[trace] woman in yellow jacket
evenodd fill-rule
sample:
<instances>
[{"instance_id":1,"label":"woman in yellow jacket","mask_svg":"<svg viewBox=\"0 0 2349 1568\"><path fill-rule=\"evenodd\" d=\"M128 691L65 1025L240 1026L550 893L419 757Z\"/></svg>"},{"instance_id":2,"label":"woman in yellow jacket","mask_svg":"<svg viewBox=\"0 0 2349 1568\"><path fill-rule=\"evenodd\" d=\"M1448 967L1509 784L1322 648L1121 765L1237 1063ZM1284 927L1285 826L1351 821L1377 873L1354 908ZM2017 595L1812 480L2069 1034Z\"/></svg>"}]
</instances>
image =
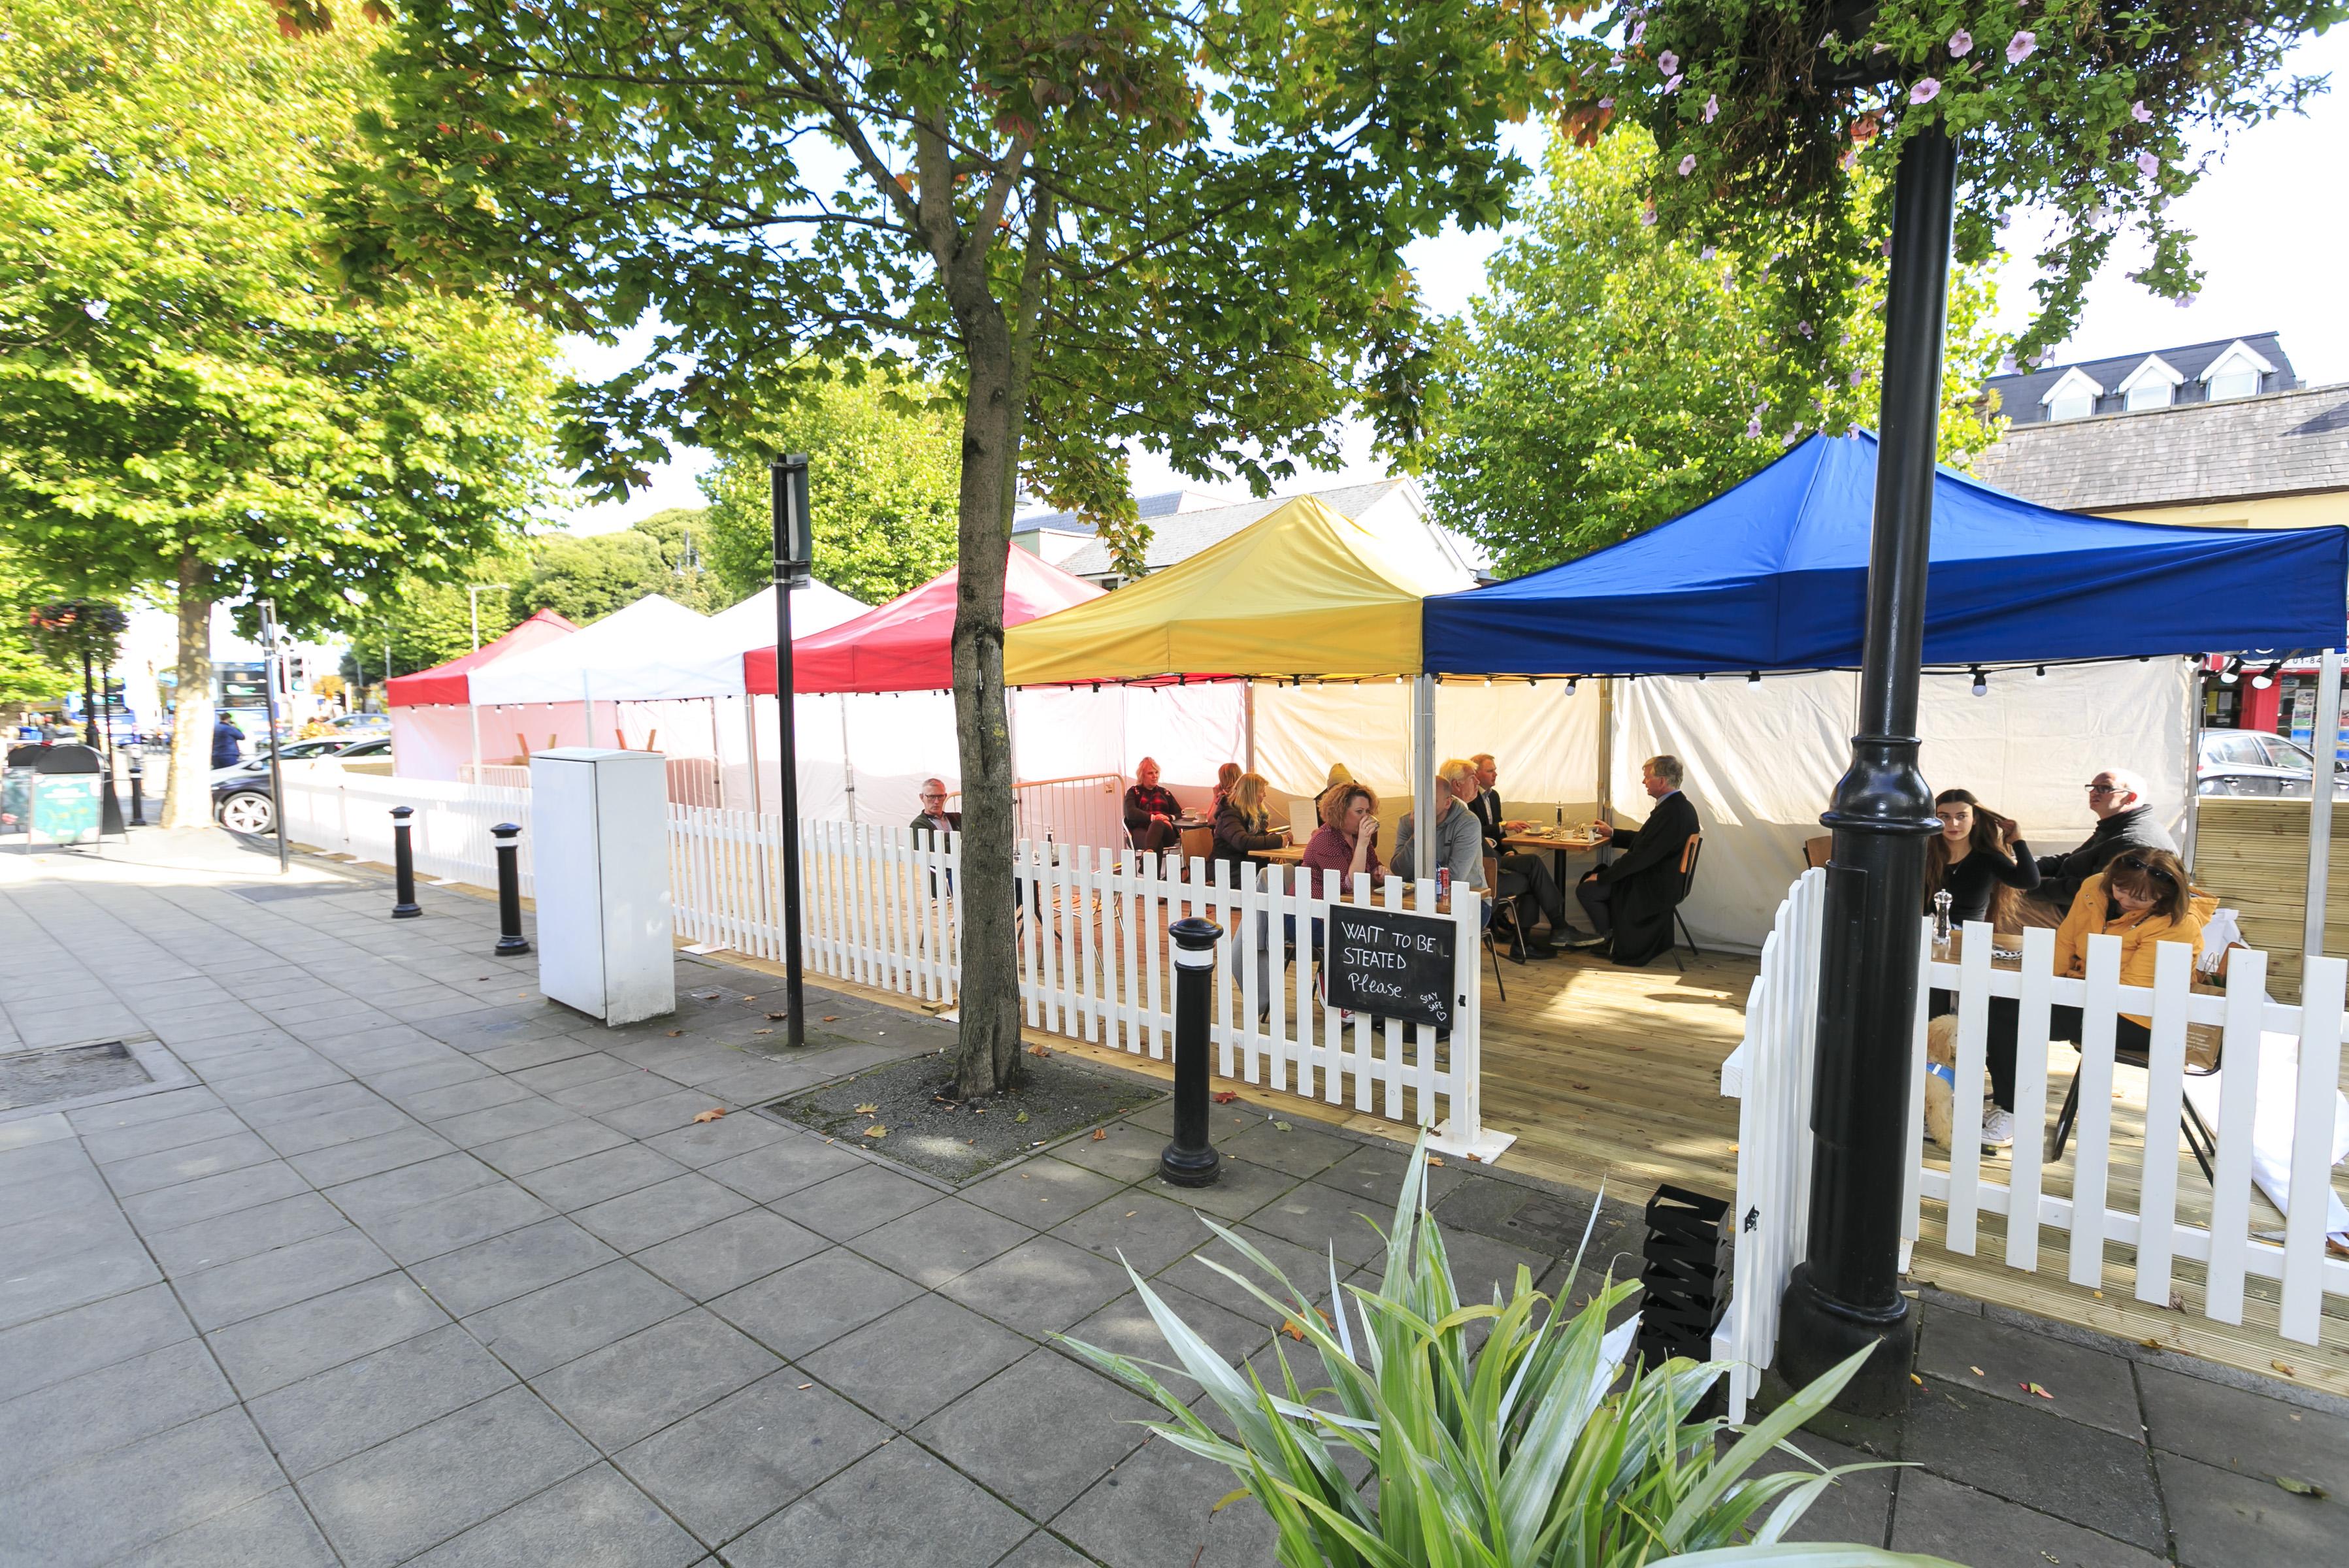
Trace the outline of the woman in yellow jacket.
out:
<instances>
[{"instance_id":1,"label":"woman in yellow jacket","mask_svg":"<svg viewBox=\"0 0 2349 1568\"><path fill-rule=\"evenodd\" d=\"M2088 937L2099 934L2116 935L2122 943L2120 979L2125 985L2152 986L2160 944L2185 944L2199 959L2201 930L2216 909L2217 899L2194 889L2179 859L2168 851L2132 849L2083 884L2055 934L2054 972L2058 977L2085 979ZM2012 1143L2016 1043L2011 1012L2002 1020L1993 1012L1993 1026L1987 1055L1995 1108L1984 1119L1983 1143L2001 1147ZM2142 1057L2149 1051L2149 1017L2124 1014L2116 1021L2116 1052ZM2083 1032L2083 1014L2079 1007L2058 1005L2051 1009L2050 1037L2079 1044Z\"/></svg>"}]
</instances>

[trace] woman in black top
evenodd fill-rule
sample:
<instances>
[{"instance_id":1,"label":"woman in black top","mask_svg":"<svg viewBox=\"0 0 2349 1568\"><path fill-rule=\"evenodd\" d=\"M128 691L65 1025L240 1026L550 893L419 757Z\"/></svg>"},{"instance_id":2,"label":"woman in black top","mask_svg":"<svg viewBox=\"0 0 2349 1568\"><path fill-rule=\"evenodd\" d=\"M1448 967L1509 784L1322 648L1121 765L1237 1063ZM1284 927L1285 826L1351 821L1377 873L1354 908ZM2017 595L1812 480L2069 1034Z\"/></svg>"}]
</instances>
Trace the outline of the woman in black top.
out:
<instances>
[{"instance_id":1,"label":"woman in black top","mask_svg":"<svg viewBox=\"0 0 2349 1568\"><path fill-rule=\"evenodd\" d=\"M1968 790L1953 788L1936 796L1936 808L1943 828L1928 848L1926 873L1926 913L1931 913L1933 892L1946 890L1951 896L1951 919L1954 930L1969 921L1989 921L1995 926L2013 928L2013 905L2021 894L2039 886L2040 872L2014 821L1982 805Z\"/></svg>"},{"instance_id":2,"label":"woman in black top","mask_svg":"<svg viewBox=\"0 0 2349 1568\"><path fill-rule=\"evenodd\" d=\"M1269 785L1259 774L1243 773L1217 803L1214 819L1214 858L1245 867L1248 862L1249 851L1281 847L1287 837L1273 828L1267 799Z\"/></svg>"}]
</instances>

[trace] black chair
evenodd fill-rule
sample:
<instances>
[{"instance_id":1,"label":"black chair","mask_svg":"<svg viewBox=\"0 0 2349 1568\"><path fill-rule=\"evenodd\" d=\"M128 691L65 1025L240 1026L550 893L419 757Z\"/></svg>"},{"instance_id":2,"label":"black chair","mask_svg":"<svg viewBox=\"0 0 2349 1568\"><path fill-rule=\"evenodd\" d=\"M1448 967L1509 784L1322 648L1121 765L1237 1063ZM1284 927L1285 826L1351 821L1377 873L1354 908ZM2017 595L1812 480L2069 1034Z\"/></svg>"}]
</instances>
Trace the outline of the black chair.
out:
<instances>
[{"instance_id":1,"label":"black chair","mask_svg":"<svg viewBox=\"0 0 2349 1568\"><path fill-rule=\"evenodd\" d=\"M1674 901L1672 918L1692 955L1702 957L1702 951L1695 943L1680 912L1680 906L1692 890L1702 841L1702 834L1691 834L1683 848L1680 866L1680 888ZM1677 968L1686 972L1676 945L1671 949Z\"/></svg>"},{"instance_id":2,"label":"black chair","mask_svg":"<svg viewBox=\"0 0 2349 1568\"><path fill-rule=\"evenodd\" d=\"M1506 988L1499 965L1499 954L1493 937L1493 921L1486 921L1481 931L1482 944L1492 964L1499 1002L1506 1003ZM1522 954L1522 912L1518 907L1525 895L1520 894L1504 903L1496 897L1495 920L1505 908L1508 912ZM1497 889L1498 858L1489 854L1483 858L1486 886ZM1516 961L1524 963L1521 954Z\"/></svg>"},{"instance_id":3,"label":"black chair","mask_svg":"<svg viewBox=\"0 0 2349 1568\"><path fill-rule=\"evenodd\" d=\"M2214 1163L2218 1150L2215 1135L2189 1099L2181 1093L2179 1126L2207 1182L2215 1187ZM2185 1067L2185 1077L2209 1077L2220 1069L2223 1054L2223 1035L2215 1025L2189 1025L2189 1056ZM2077 1116L2081 1079L2076 1068L2055 1122L2046 1136L2043 1162L2051 1165L2062 1160ZM2149 1068L2148 1051L2116 1045L2115 1064L2146 1070ZM2211 1041L2209 1065L2198 1066L2192 1059L2193 1043L2206 1030Z\"/></svg>"}]
</instances>

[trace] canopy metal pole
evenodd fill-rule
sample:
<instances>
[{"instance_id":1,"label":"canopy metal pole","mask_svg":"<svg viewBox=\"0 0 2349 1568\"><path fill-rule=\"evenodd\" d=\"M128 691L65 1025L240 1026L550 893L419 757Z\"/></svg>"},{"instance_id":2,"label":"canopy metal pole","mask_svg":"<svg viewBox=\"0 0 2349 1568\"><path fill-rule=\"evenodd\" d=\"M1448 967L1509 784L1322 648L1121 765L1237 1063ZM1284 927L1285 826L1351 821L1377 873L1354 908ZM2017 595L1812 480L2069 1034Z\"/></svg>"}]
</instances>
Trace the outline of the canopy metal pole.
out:
<instances>
[{"instance_id":1,"label":"canopy metal pole","mask_svg":"<svg viewBox=\"0 0 2349 1568\"><path fill-rule=\"evenodd\" d=\"M1615 702L1614 684L1611 677L1601 677L1599 681L1599 748L1596 811L1598 820L1612 824L1611 780Z\"/></svg>"},{"instance_id":2,"label":"canopy metal pole","mask_svg":"<svg viewBox=\"0 0 2349 1568\"><path fill-rule=\"evenodd\" d=\"M2343 657L2340 650L2328 648L2322 655L2316 707L2311 739L2312 763L2306 891L2303 928L2303 953L2317 956L2324 951L2335 764L2339 745Z\"/></svg>"},{"instance_id":3,"label":"canopy metal pole","mask_svg":"<svg viewBox=\"0 0 2349 1568\"><path fill-rule=\"evenodd\" d=\"M756 694L750 692L746 683L744 712L750 788L754 817L763 814L762 788L759 774L759 758L756 732Z\"/></svg>"},{"instance_id":4,"label":"canopy metal pole","mask_svg":"<svg viewBox=\"0 0 2349 1568\"><path fill-rule=\"evenodd\" d=\"M1415 863L1411 873L1414 879L1432 879L1436 875L1435 743L1434 705L1436 683L1434 676L1423 673L1413 679L1413 794Z\"/></svg>"},{"instance_id":5,"label":"canopy metal pole","mask_svg":"<svg viewBox=\"0 0 2349 1568\"><path fill-rule=\"evenodd\" d=\"M1243 685L1243 731L1244 771L1256 772L1256 686L1251 678Z\"/></svg>"},{"instance_id":6,"label":"canopy metal pole","mask_svg":"<svg viewBox=\"0 0 2349 1568\"><path fill-rule=\"evenodd\" d=\"M843 769L847 820L853 824L858 820L855 781L850 748L851 724L846 692L838 693L843 748Z\"/></svg>"},{"instance_id":7,"label":"canopy metal pole","mask_svg":"<svg viewBox=\"0 0 2349 1568\"><path fill-rule=\"evenodd\" d=\"M1910 1069L1916 1027L1926 839L1939 829L1930 791L1920 771L1917 724L1953 211L1955 157L1951 137L1938 126L1915 135L1901 150L1896 178L1862 676L1850 764L1823 820L1834 835L1824 900L1811 1130L1815 1148L1805 1253L1784 1291L1775 1367L1793 1387L1804 1387L1863 1348L1875 1350L1834 1401L1843 1410L1876 1416L1907 1408L1917 1322L1899 1287Z\"/></svg>"},{"instance_id":8,"label":"canopy metal pole","mask_svg":"<svg viewBox=\"0 0 2349 1568\"><path fill-rule=\"evenodd\" d=\"M2185 800L2182 844L2184 863L2190 874L2195 863L2199 820L2199 797L2198 783L2199 744L2203 730L2206 667L2199 655L2191 659L2188 687L2189 719L2185 761Z\"/></svg>"}]
</instances>

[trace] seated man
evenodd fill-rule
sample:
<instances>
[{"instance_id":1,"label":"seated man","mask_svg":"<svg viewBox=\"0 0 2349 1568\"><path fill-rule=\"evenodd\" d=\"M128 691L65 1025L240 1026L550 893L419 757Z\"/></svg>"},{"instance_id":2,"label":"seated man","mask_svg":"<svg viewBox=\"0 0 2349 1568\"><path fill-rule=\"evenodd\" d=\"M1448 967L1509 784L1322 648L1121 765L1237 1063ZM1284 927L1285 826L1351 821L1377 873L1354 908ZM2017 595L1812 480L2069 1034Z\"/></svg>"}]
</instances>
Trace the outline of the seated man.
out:
<instances>
[{"instance_id":1,"label":"seated man","mask_svg":"<svg viewBox=\"0 0 2349 1568\"><path fill-rule=\"evenodd\" d=\"M1414 861L1416 831L1415 813L1406 813L1401 820L1390 862L1391 874L1411 881L1448 869L1454 887L1483 892L1485 846L1475 814L1464 802L1474 790L1474 764L1461 758L1444 761L1436 771L1435 827L1431 844L1435 853L1423 873Z\"/></svg>"},{"instance_id":2,"label":"seated man","mask_svg":"<svg viewBox=\"0 0 2349 1568\"><path fill-rule=\"evenodd\" d=\"M2109 768L2098 772L2086 787L2088 809L2100 820L2087 839L2069 853L2038 858L2040 886L2021 900L2023 923L2053 927L2060 923L2086 880L2100 873L2127 849L2157 850L2177 854L2177 844L2146 799L2146 785L2139 776L2126 769Z\"/></svg>"},{"instance_id":3,"label":"seated man","mask_svg":"<svg viewBox=\"0 0 2349 1568\"><path fill-rule=\"evenodd\" d=\"M1583 878L1577 892L1597 934L1568 944L1578 949L1603 948L1617 964L1641 966L1671 948L1673 911L1682 895L1681 858L1689 839L1700 830L1696 810L1681 791L1682 768L1678 759L1667 754L1653 757L1642 764L1642 786L1656 804L1647 822L1640 828L1618 830L1604 822L1593 825L1599 837L1624 851L1619 859Z\"/></svg>"},{"instance_id":4,"label":"seated man","mask_svg":"<svg viewBox=\"0 0 2349 1568\"><path fill-rule=\"evenodd\" d=\"M920 810L908 825L915 832L929 831L943 836L950 832L960 832L962 813L945 810L947 792L942 779L932 778L922 781L919 793Z\"/></svg>"},{"instance_id":5,"label":"seated man","mask_svg":"<svg viewBox=\"0 0 2349 1568\"><path fill-rule=\"evenodd\" d=\"M1498 900L1514 910L1522 908L1522 901L1529 900L1550 926L1549 943L1571 942L1585 935L1568 922L1561 891L1546 857L1538 853L1506 850L1504 841L1509 830L1526 825L1503 820L1496 788L1496 765L1492 753L1479 753L1473 756L1475 793L1468 802L1479 823L1487 851L1497 857L1499 875L1495 892ZM1550 955L1536 950L1530 929L1521 933L1526 953L1535 957Z\"/></svg>"},{"instance_id":6,"label":"seated man","mask_svg":"<svg viewBox=\"0 0 2349 1568\"><path fill-rule=\"evenodd\" d=\"M1182 811L1173 794L1160 786L1161 769L1153 758L1144 757L1136 768L1136 783L1126 791L1123 799L1123 823L1133 849L1152 852L1179 845L1180 834L1174 823Z\"/></svg>"}]
</instances>

